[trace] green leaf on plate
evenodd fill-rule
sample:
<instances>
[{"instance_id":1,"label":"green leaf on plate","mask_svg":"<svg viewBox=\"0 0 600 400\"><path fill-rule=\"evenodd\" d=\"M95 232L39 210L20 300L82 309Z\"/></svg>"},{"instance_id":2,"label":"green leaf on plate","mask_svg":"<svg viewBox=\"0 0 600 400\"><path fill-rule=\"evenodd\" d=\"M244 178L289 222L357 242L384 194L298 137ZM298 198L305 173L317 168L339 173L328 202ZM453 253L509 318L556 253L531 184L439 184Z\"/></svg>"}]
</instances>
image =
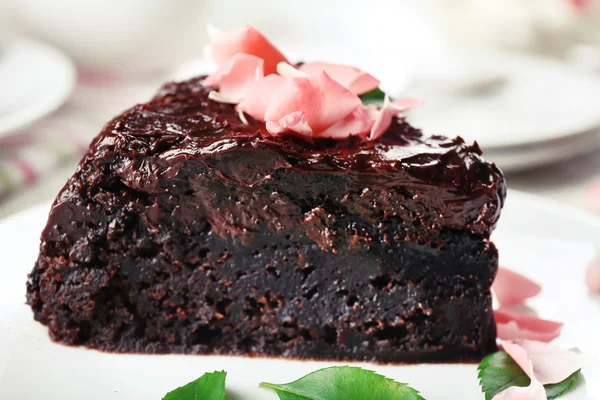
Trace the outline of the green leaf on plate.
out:
<instances>
[{"instance_id":1,"label":"green leaf on plate","mask_svg":"<svg viewBox=\"0 0 600 400\"><path fill-rule=\"evenodd\" d=\"M518 386L525 387L529 385L531 380L512 358L505 351L499 351L486 356L480 363L478 369L479 373L478 375L486 400L490 400L497 394L512 386ZM549 385L544 385L548 399L554 399L569 390L578 378L580 374L580 369L560 383Z\"/></svg>"},{"instance_id":2,"label":"green leaf on plate","mask_svg":"<svg viewBox=\"0 0 600 400\"><path fill-rule=\"evenodd\" d=\"M276 392L281 400L424 400L417 391L406 384L397 382L371 371L356 367L342 366L344 367L331 367L318 370L290 383L284 384L261 383L260 387L272 389Z\"/></svg>"},{"instance_id":3,"label":"green leaf on plate","mask_svg":"<svg viewBox=\"0 0 600 400\"><path fill-rule=\"evenodd\" d=\"M497 394L512 386L528 386L530 382L529 378L507 353L500 351L486 356L480 363L478 367L480 384L487 400L491 400Z\"/></svg>"},{"instance_id":4,"label":"green leaf on plate","mask_svg":"<svg viewBox=\"0 0 600 400\"><path fill-rule=\"evenodd\" d=\"M380 89L376 88L372 90L359 96L363 103L374 103L383 102L385 97L385 93Z\"/></svg>"},{"instance_id":5,"label":"green leaf on plate","mask_svg":"<svg viewBox=\"0 0 600 400\"><path fill-rule=\"evenodd\" d=\"M549 400L554 399L560 396L569 390L577 380L579 378L581 370L578 370L571 375L563 381L556 384L549 385L545 385L544 388L545 388L547 397Z\"/></svg>"},{"instance_id":6,"label":"green leaf on plate","mask_svg":"<svg viewBox=\"0 0 600 400\"><path fill-rule=\"evenodd\" d=\"M166 394L163 398L163 400L225 400L225 387L226 371L216 371L211 373L206 373L199 378Z\"/></svg>"}]
</instances>

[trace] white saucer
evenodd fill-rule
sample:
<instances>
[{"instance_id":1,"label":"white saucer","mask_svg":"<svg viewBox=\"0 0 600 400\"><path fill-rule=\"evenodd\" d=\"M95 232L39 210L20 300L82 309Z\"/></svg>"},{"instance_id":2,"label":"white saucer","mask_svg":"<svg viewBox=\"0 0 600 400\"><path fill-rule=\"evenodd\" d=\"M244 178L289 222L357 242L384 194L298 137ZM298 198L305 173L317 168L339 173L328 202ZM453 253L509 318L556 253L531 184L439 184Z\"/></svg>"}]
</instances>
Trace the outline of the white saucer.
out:
<instances>
[{"instance_id":1,"label":"white saucer","mask_svg":"<svg viewBox=\"0 0 600 400\"><path fill-rule=\"evenodd\" d=\"M435 133L450 136L460 135L468 142L477 141L491 161L495 161L505 170L520 169L574 156L586 151L593 151L600 135L600 115L597 104L600 99L600 77L581 73L565 64L532 56L496 53L487 53L476 56L470 55L461 60L462 68L434 83L425 81L417 82L403 94L423 98L426 102L425 106L414 109L408 116L409 122L431 134Z\"/></svg>"},{"instance_id":2,"label":"white saucer","mask_svg":"<svg viewBox=\"0 0 600 400\"><path fill-rule=\"evenodd\" d=\"M226 388L236 399L257 400L277 400L276 394L257 387L260 381L281 383L291 381L319 368L347 363L216 356L203 356L112 354L59 345L50 341L45 327L34 321L29 307L25 303L25 282L38 254L39 236L46 221L49 205L43 205L0 222L0 244L2 251L0 290L0 399L104 399L159 399L168 391L196 378L205 372L224 369L228 372ZM544 291L529 303L541 316L566 322L558 344L565 348L578 347L588 358L583 370L583 377L562 400L587 400L600 398L600 366L597 358L600 354L600 343L597 338L600 327L597 317L600 305L599 299L588 295L584 281L585 267L594 257L596 245L600 243L600 220L592 215L549 201L510 190L502 217L493 238L499 249L502 264L523 273L542 284ZM476 364L378 365L359 363L365 367L417 388L426 399L447 399L480 400L484 397L478 386Z\"/></svg>"},{"instance_id":3,"label":"white saucer","mask_svg":"<svg viewBox=\"0 0 600 400\"><path fill-rule=\"evenodd\" d=\"M15 42L4 44L0 43L0 87L2 91L0 98L0 136L10 133L23 128L55 110L67 100L76 82L76 68L70 59L58 50L43 44L26 40L20 40Z\"/></svg>"},{"instance_id":4,"label":"white saucer","mask_svg":"<svg viewBox=\"0 0 600 400\"><path fill-rule=\"evenodd\" d=\"M576 158L578 156L589 154L595 150L600 148L600 129L596 129L590 131L568 136L553 140L520 146L484 148L484 158L489 161L492 161L501 167L504 173L515 172L544 165Z\"/></svg>"}]
</instances>

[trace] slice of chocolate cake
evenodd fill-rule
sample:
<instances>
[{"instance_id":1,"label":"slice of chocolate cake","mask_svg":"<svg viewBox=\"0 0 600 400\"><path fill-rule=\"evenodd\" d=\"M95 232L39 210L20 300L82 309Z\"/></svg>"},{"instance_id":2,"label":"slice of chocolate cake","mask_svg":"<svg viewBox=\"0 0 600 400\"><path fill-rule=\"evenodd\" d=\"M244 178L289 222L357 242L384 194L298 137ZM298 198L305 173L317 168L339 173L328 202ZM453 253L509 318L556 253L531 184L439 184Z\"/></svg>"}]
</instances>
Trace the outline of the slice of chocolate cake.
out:
<instances>
[{"instance_id":1,"label":"slice of chocolate cake","mask_svg":"<svg viewBox=\"0 0 600 400\"><path fill-rule=\"evenodd\" d=\"M54 341L110 351L156 353L233 354L394 362L473 361L496 349L496 333L489 290L497 269L497 251L488 238L498 219L505 195L504 177L495 166L484 161L478 146L438 136L428 137L396 117L380 139L369 141L358 138L305 140L291 135L273 136L266 131L264 122L240 115L233 105L212 101L200 77L185 82L167 84L151 102L130 109L105 126L54 203L42 239L39 258L28 281L27 298L36 319L47 326Z\"/></svg>"},{"instance_id":2,"label":"slice of chocolate cake","mask_svg":"<svg viewBox=\"0 0 600 400\"><path fill-rule=\"evenodd\" d=\"M409 98L392 102L386 95L382 107L363 104L359 94L377 94L378 79L354 67L321 62L306 62L296 68L259 32L248 25L223 32L211 30L212 42L206 49L219 68L212 76L166 85L151 102L130 109L105 126L54 203L42 239L39 258L29 280L27 298L37 320L47 325L53 340L110 351L157 353L233 354L401 362L477 360L496 348L496 334L489 290L497 270L497 251L488 238L498 219L505 195L504 177L494 165L485 162L477 145L468 146L460 139L425 137L396 116L417 103Z\"/></svg>"}]
</instances>

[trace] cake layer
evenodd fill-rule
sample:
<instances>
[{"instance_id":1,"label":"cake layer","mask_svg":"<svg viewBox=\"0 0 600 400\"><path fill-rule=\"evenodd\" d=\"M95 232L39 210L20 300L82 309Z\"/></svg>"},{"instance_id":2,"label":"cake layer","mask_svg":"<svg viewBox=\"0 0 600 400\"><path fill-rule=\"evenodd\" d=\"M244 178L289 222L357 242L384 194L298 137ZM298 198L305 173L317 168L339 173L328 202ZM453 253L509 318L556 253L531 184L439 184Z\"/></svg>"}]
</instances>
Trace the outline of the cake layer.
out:
<instances>
[{"instance_id":1,"label":"cake layer","mask_svg":"<svg viewBox=\"0 0 600 400\"><path fill-rule=\"evenodd\" d=\"M425 136L401 120L395 120L384 137L376 142L322 140L309 144L300 139L271 137L259 122L242 123L232 106L211 101L199 78L166 86L152 102L134 107L106 125L55 202L42 237L39 258L28 282L28 299L36 319L49 326L51 336L57 341L115 351L217 353L408 362L474 360L495 349L495 333L489 289L497 269L497 252L488 239L498 219L505 195L504 177L494 165L484 162L476 145L467 147L462 140Z\"/></svg>"},{"instance_id":2,"label":"cake layer","mask_svg":"<svg viewBox=\"0 0 600 400\"><path fill-rule=\"evenodd\" d=\"M43 254L55 253L61 255L41 256L31 278L29 302L34 306L37 319L48 325L53 339L68 344L81 344L98 349L123 352L249 354L293 357L406 362L476 360L495 349L495 327L492 315L488 281L468 272L482 270L495 274L498 253L490 242L475 240L468 234L447 231L440 236L445 245L440 249L401 240L391 247L384 244L340 249L336 253L323 251L314 241L293 229L279 235L258 234L248 243L222 238L205 230L189 236L181 231L184 226L174 221L155 229L126 205L117 215L106 215L95 205L64 204L53 209L52 220L72 223L55 225L44 233L50 237L63 228L66 234L88 230L74 245L54 246ZM121 233L109 221L123 221Z\"/></svg>"}]
</instances>

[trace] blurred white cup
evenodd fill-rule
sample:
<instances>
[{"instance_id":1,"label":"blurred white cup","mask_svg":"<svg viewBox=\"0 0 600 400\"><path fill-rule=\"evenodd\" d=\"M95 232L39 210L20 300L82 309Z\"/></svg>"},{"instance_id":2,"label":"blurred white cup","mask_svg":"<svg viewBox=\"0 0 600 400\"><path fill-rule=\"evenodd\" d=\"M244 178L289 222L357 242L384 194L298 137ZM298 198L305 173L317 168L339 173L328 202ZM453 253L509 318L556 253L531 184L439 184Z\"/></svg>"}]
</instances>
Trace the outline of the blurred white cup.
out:
<instances>
[{"instance_id":1,"label":"blurred white cup","mask_svg":"<svg viewBox=\"0 0 600 400\"><path fill-rule=\"evenodd\" d=\"M131 72L164 70L188 59L200 56L202 48L206 40L205 33L206 17L203 9L204 1L199 0L12 0L11 8L21 28L40 39L54 44L62 49L74 59L76 63L86 68L96 70L110 70L127 73Z\"/></svg>"}]
</instances>

